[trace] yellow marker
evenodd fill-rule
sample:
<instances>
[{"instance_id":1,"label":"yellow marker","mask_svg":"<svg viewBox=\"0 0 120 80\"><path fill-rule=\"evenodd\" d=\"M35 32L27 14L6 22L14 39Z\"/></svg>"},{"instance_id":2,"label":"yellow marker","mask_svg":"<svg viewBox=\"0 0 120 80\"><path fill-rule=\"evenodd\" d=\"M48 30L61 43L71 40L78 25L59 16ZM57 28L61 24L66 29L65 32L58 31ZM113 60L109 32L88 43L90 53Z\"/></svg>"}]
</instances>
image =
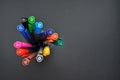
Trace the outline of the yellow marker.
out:
<instances>
[{"instance_id":1,"label":"yellow marker","mask_svg":"<svg viewBox=\"0 0 120 80\"><path fill-rule=\"evenodd\" d=\"M43 56L45 56L45 57L49 55L50 55L50 50L49 46L45 46L43 50Z\"/></svg>"}]
</instances>

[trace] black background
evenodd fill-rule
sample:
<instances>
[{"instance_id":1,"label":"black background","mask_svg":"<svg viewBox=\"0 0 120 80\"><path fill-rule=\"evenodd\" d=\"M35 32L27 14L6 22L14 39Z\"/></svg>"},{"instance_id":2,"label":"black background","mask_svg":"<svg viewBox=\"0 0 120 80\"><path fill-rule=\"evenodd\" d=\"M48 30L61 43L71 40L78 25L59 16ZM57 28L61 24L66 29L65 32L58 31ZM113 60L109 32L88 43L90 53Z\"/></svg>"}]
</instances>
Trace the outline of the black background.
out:
<instances>
[{"instance_id":1,"label":"black background","mask_svg":"<svg viewBox=\"0 0 120 80\"><path fill-rule=\"evenodd\" d=\"M0 80L9 80L7 79L14 80L120 80L120 4L119 0L64 0L36 0L20 0L18 1L14 0L14 1L10 0L6 1L4 0L0 0ZM13 46L14 41L18 40L21 41L26 41L16 29L16 27L20 22L20 18L24 16L28 16L32 15L36 17L37 21L43 21L44 23L44 29L51 27L55 29L60 35L63 39L65 43L64 47L60 48L56 47L55 46L50 56L41 64L37 63L34 60L28 67L24 67L20 64L22 59L15 54L15 49Z\"/></svg>"}]
</instances>

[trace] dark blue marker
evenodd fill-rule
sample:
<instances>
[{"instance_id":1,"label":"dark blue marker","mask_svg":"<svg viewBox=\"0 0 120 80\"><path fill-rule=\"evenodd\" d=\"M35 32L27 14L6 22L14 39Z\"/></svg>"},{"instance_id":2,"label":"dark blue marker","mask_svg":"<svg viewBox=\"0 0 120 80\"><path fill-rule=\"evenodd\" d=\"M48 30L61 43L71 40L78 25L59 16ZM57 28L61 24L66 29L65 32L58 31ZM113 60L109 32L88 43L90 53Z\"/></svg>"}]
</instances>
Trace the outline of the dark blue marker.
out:
<instances>
[{"instance_id":1,"label":"dark blue marker","mask_svg":"<svg viewBox=\"0 0 120 80\"><path fill-rule=\"evenodd\" d=\"M34 44L33 39L32 41L31 36L28 30L24 28L25 27L21 24L17 26L17 29L24 37L29 43Z\"/></svg>"},{"instance_id":2,"label":"dark blue marker","mask_svg":"<svg viewBox=\"0 0 120 80\"><path fill-rule=\"evenodd\" d=\"M27 37L27 38L31 39L32 38L30 32L26 29L25 28L25 33Z\"/></svg>"}]
</instances>

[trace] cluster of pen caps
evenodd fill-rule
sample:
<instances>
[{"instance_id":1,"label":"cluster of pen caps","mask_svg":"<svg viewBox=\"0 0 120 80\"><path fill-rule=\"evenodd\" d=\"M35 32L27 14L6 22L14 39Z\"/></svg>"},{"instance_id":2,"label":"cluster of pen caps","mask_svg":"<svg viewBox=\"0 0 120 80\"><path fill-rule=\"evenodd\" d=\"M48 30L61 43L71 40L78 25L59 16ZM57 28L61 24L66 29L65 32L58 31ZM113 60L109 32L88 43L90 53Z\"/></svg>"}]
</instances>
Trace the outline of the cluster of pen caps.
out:
<instances>
[{"instance_id":1,"label":"cluster of pen caps","mask_svg":"<svg viewBox=\"0 0 120 80\"><path fill-rule=\"evenodd\" d=\"M29 65L30 62L34 59L36 59L37 62L41 62L45 59L43 58L46 57L50 55L51 49L54 45L61 47L65 44L64 43L61 37L60 39L58 33L56 33L54 29L50 28L46 30L43 30L43 23L42 21L38 22L36 22L36 20L34 16L29 16L31 17L26 18L28 17L22 17L21 20L21 25L20 23L17 27L17 29L26 40L28 42L24 42L18 41L14 42L13 46L16 48L16 54L21 57L23 58L22 61L22 65L25 66Z\"/></svg>"}]
</instances>

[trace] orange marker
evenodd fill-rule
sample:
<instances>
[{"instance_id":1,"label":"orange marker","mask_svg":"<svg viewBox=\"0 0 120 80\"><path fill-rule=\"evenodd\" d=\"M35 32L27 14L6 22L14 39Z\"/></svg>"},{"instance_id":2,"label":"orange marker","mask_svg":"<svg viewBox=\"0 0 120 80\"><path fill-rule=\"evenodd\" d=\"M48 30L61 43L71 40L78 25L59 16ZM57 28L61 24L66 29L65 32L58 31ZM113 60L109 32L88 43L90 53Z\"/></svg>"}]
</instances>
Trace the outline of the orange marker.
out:
<instances>
[{"instance_id":1,"label":"orange marker","mask_svg":"<svg viewBox=\"0 0 120 80\"><path fill-rule=\"evenodd\" d=\"M26 57L30 55L29 52L29 50L27 49L20 48L16 50L16 54L19 56L24 57Z\"/></svg>"},{"instance_id":2,"label":"orange marker","mask_svg":"<svg viewBox=\"0 0 120 80\"><path fill-rule=\"evenodd\" d=\"M48 36L46 41L49 42L55 42L53 41L58 39L58 33L53 33L52 35Z\"/></svg>"},{"instance_id":3,"label":"orange marker","mask_svg":"<svg viewBox=\"0 0 120 80\"><path fill-rule=\"evenodd\" d=\"M49 40L45 40L48 42L54 42L54 40L48 39Z\"/></svg>"}]
</instances>

